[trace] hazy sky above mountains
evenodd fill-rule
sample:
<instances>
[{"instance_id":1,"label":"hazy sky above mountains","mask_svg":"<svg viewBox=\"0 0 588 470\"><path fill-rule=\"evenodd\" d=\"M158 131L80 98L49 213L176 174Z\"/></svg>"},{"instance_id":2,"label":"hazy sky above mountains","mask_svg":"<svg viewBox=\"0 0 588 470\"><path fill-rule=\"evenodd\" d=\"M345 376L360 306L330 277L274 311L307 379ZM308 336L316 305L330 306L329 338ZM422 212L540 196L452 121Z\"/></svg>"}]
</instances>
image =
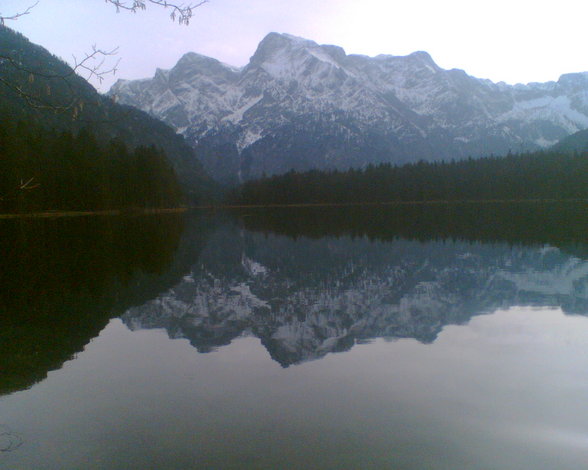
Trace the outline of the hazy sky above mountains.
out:
<instances>
[{"instance_id":1,"label":"hazy sky above mountains","mask_svg":"<svg viewBox=\"0 0 588 470\"><path fill-rule=\"evenodd\" d=\"M261 39L271 31L287 33L313 40L321 44L337 44L348 52L373 56L380 54L405 55L417 50L428 51L438 65L444 68L459 68L476 77L511 83L556 80L562 73L588 71L588 57L585 53L585 21L588 16L588 2L581 0L560 0L556 3L509 0L479 1L461 0L397 2L380 0L213 0L197 9L189 26L180 26L168 19L169 12L152 5L147 11L135 14L116 13L114 7L101 0L41 0L29 15L6 24L70 63L72 54L80 58L95 45L103 50L118 47L121 60L117 75L107 77L100 88L105 92L117 78L142 78L152 76L156 68L171 68L184 53L194 51L236 66L245 65ZM1 0L0 15L10 15L23 10L35 0Z\"/></svg>"}]
</instances>

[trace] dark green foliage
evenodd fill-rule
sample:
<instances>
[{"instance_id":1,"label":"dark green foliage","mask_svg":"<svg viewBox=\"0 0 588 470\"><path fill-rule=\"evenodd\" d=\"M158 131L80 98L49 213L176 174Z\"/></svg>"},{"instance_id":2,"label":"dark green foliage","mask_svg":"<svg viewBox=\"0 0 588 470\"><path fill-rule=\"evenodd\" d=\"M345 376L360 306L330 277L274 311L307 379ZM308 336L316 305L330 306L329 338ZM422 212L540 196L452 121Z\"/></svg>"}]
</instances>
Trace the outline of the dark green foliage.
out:
<instances>
[{"instance_id":1,"label":"dark green foliage","mask_svg":"<svg viewBox=\"0 0 588 470\"><path fill-rule=\"evenodd\" d=\"M170 164L161 150L153 146L139 147L130 151L122 140L114 139L106 144L101 144L91 132L82 129L76 136L67 130L55 133L46 130L42 127L20 122L15 124L0 121L0 212L27 212L45 210L100 210L130 208L157 208L178 206L182 199L181 189Z\"/></svg>"},{"instance_id":2,"label":"dark green foliage","mask_svg":"<svg viewBox=\"0 0 588 470\"><path fill-rule=\"evenodd\" d=\"M245 183L232 196L232 203L251 204L315 204L332 203L337 204L360 203L451 201L477 201L504 200L509 201L532 200L563 200L588 198L588 153L563 153L552 151L502 157L491 157L448 162L420 162L399 167L386 164L356 170L323 172L315 170L303 173L290 172L286 174Z\"/></svg>"},{"instance_id":3,"label":"dark green foliage","mask_svg":"<svg viewBox=\"0 0 588 470\"><path fill-rule=\"evenodd\" d=\"M0 24L0 119L6 122L24 121L29 125L41 125L45 128L69 132L75 135L85 129L89 130L99 142L106 143L114 138L122 140L129 148L155 145L163 149L176 173L190 202L195 202L215 190L215 186L205 174L191 147L167 125L134 108L117 104L111 98L101 95L81 77L75 74L70 67L43 48L31 43L22 35Z\"/></svg>"}]
</instances>

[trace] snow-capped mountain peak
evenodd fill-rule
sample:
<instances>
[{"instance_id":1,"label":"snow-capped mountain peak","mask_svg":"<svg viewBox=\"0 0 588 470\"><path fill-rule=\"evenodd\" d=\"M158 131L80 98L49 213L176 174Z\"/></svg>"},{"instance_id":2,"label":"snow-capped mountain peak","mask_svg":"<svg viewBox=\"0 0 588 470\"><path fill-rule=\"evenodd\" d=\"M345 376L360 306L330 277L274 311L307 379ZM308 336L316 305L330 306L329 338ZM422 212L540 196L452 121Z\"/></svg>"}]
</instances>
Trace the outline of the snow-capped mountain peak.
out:
<instances>
[{"instance_id":1,"label":"snow-capped mountain peak","mask_svg":"<svg viewBox=\"0 0 588 470\"><path fill-rule=\"evenodd\" d=\"M185 54L170 71L158 70L152 79L118 81L109 92L122 103L136 106L167 122L185 135L196 149L207 170L217 179L228 180L284 172L292 169L361 167L370 163L385 162L401 163L422 159L431 160L497 154L545 147L574 132L588 127L588 72L565 74L556 82L509 85L476 78L459 69L445 70L438 66L427 52L417 51L406 56L380 55L373 57L346 54L342 48L332 45L320 45L313 41L286 34L270 33L261 41L246 67L237 68L192 52Z\"/></svg>"}]
</instances>

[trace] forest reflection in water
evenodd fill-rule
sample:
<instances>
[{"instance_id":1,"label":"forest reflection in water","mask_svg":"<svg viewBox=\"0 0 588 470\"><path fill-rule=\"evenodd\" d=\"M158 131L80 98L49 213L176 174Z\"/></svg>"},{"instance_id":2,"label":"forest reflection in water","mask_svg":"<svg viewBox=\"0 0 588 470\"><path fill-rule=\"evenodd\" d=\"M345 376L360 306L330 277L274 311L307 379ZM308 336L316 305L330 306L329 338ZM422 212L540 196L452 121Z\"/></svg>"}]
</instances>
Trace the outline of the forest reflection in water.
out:
<instances>
[{"instance_id":1,"label":"forest reflection in water","mask_svg":"<svg viewBox=\"0 0 588 470\"><path fill-rule=\"evenodd\" d=\"M494 457L494 468L570 468L586 456L580 443L588 430L578 418L586 407L578 399L588 387L580 356L588 345L588 265L586 253L588 217L585 205L519 205L348 208L254 209L219 215L203 214L48 220L2 221L4 263L0 309L2 425L19 433L13 450L0 457L0 465L41 468L52 468L56 457L39 448L49 429L58 429L55 446L74 435L81 445L60 461L60 468L77 468L86 453L104 454L92 468L126 468L132 464L158 462L160 468L296 468L312 463L315 468L459 468L487 468ZM82 429L82 421L100 413L100 424L93 431ZM156 439L161 445L141 453L137 445L143 439ZM26 417L29 409L40 410L40 425ZM108 431L121 440L104 451ZM523 403L511 394L536 394ZM508 448L500 458L494 454L507 440ZM147 421L160 421L156 437ZM79 403L72 412L66 410L73 396ZM288 436L310 447L304 452ZM344 441L351 449L340 453Z\"/></svg>"},{"instance_id":2,"label":"forest reflection in water","mask_svg":"<svg viewBox=\"0 0 588 470\"><path fill-rule=\"evenodd\" d=\"M180 278L176 265L185 266L176 258L185 223L182 216L175 214L128 217L96 217L41 219L16 219L0 221L1 230L0 249L3 267L0 273L0 354L2 360L2 373L0 377L0 394L28 387L46 376L47 371L60 367L103 329L111 318L121 313L130 306L145 302L162 289L169 287Z\"/></svg>"}]
</instances>

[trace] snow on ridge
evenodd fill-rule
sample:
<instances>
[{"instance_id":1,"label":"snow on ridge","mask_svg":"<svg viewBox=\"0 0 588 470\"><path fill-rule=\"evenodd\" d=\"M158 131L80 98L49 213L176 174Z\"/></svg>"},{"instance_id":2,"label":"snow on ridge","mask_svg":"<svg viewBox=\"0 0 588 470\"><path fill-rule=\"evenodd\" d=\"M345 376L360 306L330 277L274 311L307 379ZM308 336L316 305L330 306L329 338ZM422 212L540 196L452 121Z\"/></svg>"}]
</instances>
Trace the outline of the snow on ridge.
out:
<instances>
[{"instance_id":1,"label":"snow on ridge","mask_svg":"<svg viewBox=\"0 0 588 470\"><path fill-rule=\"evenodd\" d=\"M546 148L550 147L556 144L559 141L556 139L547 139L543 137L541 137L534 140L534 143L538 145L539 147Z\"/></svg>"},{"instance_id":2,"label":"snow on ridge","mask_svg":"<svg viewBox=\"0 0 588 470\"><path fill-rule=\"evenodd\" d=\"M314 57L321 61L339 69L342 68L340 64L335 61L331 56L322 49L320 48L314 48L308 51Z\"/></svg>"},{"instance_id":3,"label":"snow on ridge","mask_svg":"<svg viewBox=\"0 0 588 470\"><path fill-rule=\"evenodd\" d=\"M588 116L577 110L572 108L569 96L560 95L558 96L546 96L525 100L520 99L514 102L512 109L498 118L498 122L504 122L515 119L536 120L542 120L555 122L568 131L569 134L588 127ZM546 139L540 136L535 142L545 144L541 146L553 145L557 140Z\"/></svg>"},{"instance_id":4,"label":"snow on ridge","mask_svg":"<svg viewBox=\"0 0 588 470\"><path fill-rule=\"evenodd\" d=\"M244 113L250 109L263 99L263 95L259 95L250 99L244 103L241 107L232 112L231 114L224 117L221 120L234 123L240 122L243 118Z\"/></svg>"},{"instance_id":5,"label":"snow on ridge","mask_svg":"<svg viewBox=\"0 0 588 470\"><path fill-rule=\"evenodd\" d=\"M291 123L295 133L297 120L316 121L325 125L327 136L331 125L320 116L330 114L337 117L330 122L344 121L344 131L336 135L341 142L326 142L340 152L351 143L363 142L371 131L387 145L389 135L397 138L406 155L397 155L391 150L389 158L407 162L414 157L410 147L437 149L455 145L446 152L456 158L467 155L478 156L479 141L488 135L498 136L495 149L484 149L501 155L505 148L516 146L529 150L554 144L554 136L563 136L588 127L588 81L573 74L562 76L559 82L510 85L470 76L460 69L445 70L437 66L428 53L419 50L405 56L381 55L373 57L349 54L337 46L325 45L287 34L270 33L260 44L249 65L238 68L211 59L210 66L192 66L189 60L176 64L173 75L159 69L154 78L128 81L119 80L110 91L125 104L134 105L165 121L190 138L192 145L198 146L204 136L220 136L228 129L223 145L233 145L239 154L263 136L275 134ZM333 162L327 160L334 150L329 148L311 163L317 168ZM337 155L337 166L347 164L346 155ZM448 158L434 152L423 159ZM279 158L275 158L270 166L280 169ZM294 135L294 139L304 139L304 135ZM246 174L245 179L260 175Z\"/></svg>"},{"instance_id":6,"label":"snow on ridge","mask_svg":"<svg viewBox=\"0 0 588 470\"><path fill-rule=\"evenodd\" d=\"M250 128L247 128L240 136L236 144L238 150L241 151L259 140L263 137L260 131L254 131Z\"/></svg>"},{"instance_id":7,"label":"snow on ridge","mask_svg":"<svg viewBox=\"0 0 588 470\"><path fill-rule=\"evenodd\" d=\"M285 37L293 41L301 43L307 43L316 44L314 41L298 36L287 33L276 33L283 37Z\"/></svg>"}]
</instances>

